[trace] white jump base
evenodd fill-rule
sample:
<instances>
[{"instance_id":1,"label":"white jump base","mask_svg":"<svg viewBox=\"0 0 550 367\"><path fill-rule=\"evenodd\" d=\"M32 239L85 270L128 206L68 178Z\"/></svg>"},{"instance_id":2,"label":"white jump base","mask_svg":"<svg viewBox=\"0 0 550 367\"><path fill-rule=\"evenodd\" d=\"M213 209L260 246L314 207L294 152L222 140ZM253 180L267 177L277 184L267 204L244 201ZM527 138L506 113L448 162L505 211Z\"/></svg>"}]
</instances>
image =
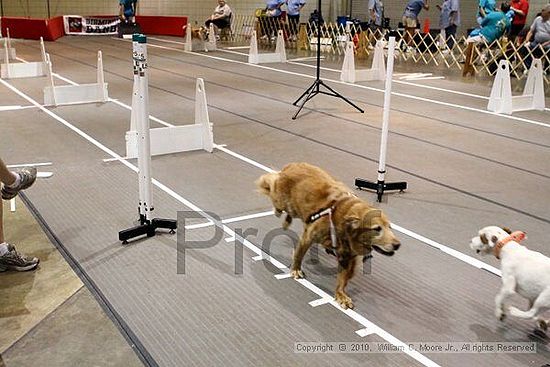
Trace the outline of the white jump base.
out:
<instances>
[{"instance_id":1,"label":"white jump base","mask_svg":"<svg viewBox=\"0 0 550 367\"><path fill-rule=\"evenodd\" d=\"M378 40L375 47L373 61L370 69L362 70L355 70L354 43L350 41L346 43L345 55L340 78L340 81L352 83L363 81L383 81L386 77L386 71L384 57L384 41Z\"/></svg>"},{"instance_id":2,"label":"white jump base","mask_svg":"<svg viewBox=\"0 0 550 367\"><path fill-rule=\"evenodd\" d=\"M283 34L282 30L279 29L276 44L276 49L274 53L259 53L258 51L257 34L254 30L251 38L250 49L248 59L248 63L252 64L273 63L282 63L287 62L286 52Z\"/></svg>"},{"instance_id":3,"label":"white jump base","mask_svg":"<svg viewBox=\"0 0 550 367\"><path fill-rule=\"evenodd\" d=\"M102 58L102 52L98 50L97 63L97 83L84 84L80 85L71 85L55 86L53 77L52 64L49 55L46 55L47 70L49 85L43 88L44 100L44 105L49 106L70 105L74 104L97 103L104 103L108 101L108 84L104 82L104 76Z\"/></svg>"},{"instance_id":4,"label":"white jump base","mask_svg":"<svg viewBox=\"0 0 550 367\"><path fill-rule=\"evenodd\" d=\"M487 108L489 111L506 114L511 114L518 111L537 110L543 111L545 107L543 72L542 63L540 59L534 59L528 73L527 80L524 89L523 94L519 96L512 96L509 65L508 60L502 60L499 62L498 69L491 92Z\"/></svg>"},{"instance_id":5,"label":"white jump base","mask_svg":"<svg viewBox=\"0 0 550 367\"><path fill-rule=\"evenodd\" d=\"M10 63L10 57L6 56L9 52L8 43L10 42L5 40L4 45L4 52L2 53L6 62L2 64L0 74L1 78L9 79L18 78L24 78L41 77L47 75L47 68L45 48L43 38L40 38L41 52L41 57L42 61L38 62L18 63ZM13 49L14 53L15 55L15 50Z\"/></svg>"},{"instance_id":6,"label":"white jump base","mask_svg":"<svg viewBox=\"0 0 550 367\"><path fill-rule=\"evenodd\" d=\"M150 129L150 153L152 156L199 150L204 150L211 153L214 148L212 125L209 119L204 82L202 78L198 78L196 84L195 115L195 123L190 125L158 128ZM135 98L132 99L132 113L130 130L126 134L126 158L138 158L138 135L134 111L137 111L136 104L140 102Z\"/></svg>"},{"instance_id":7,"label":"white jump base","mask_svg":"<svg viewBox=\"0 0 550 367\"><path fill-rule=\"evenodd\" d=\"M16 49L11 47L11 40L9 30L7 27L6 32L6 36L4 39L4 52L0 53L0 60L4 61L15 60L16 58ZM0 39L2 39L1 34L0 35Z\"/></svg>"}]
</instances>

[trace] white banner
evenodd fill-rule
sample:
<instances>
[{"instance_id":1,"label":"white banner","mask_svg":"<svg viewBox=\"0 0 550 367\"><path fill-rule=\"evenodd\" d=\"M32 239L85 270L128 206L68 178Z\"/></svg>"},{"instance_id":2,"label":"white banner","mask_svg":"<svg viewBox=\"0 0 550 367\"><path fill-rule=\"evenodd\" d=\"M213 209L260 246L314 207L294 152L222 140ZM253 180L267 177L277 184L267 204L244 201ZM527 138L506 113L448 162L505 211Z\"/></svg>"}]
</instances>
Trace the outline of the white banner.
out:
<instances>
[{"instance_id":1,"label":"white banner","mask_svg":"<svg viewBox=\"0 0 550 367\"><path fill-rule=\"evenodd\" d=\"M64 20L64 26L65 34L70 35L110 35L117 34L118 25L120 21L118 17L114 16L110 17L86 17L80 16L69 15L63 16Z\"/></svg>"}]
</instances>

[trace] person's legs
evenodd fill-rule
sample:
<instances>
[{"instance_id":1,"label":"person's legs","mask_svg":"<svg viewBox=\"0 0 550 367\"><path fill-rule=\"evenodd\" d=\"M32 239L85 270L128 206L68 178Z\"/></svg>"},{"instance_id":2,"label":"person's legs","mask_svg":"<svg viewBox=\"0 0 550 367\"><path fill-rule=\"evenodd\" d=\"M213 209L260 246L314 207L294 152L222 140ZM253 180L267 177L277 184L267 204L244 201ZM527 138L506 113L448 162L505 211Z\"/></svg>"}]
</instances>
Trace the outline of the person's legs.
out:
<instances>
[{"instance_id":1,"label":"person's legs","mask_svg":"<svg viewBox=\"0 0 550 367\"><path fill-rule=\"evenodd\" d=\"M15 183L17 177L13 172L9 171L7 167L0 157L0 182L4 183L6 185L11 185Z\"/></svg>"},{"instance_id":2,"label":"person's legs","mask_svg":"<svg viewBox=\"0 0 550 367\"><path fill-rule=\"evenodd\" d=\"M4 162L0 158L0 180L3 184L1 191L2 199L9 200L13 198L17 195L19 191L23 190L29 187L33 184L36 179L37 172L35 167L27 167L23 168L18 172L10 172Z\"/></svg>"},{"instance_id":3,"label":"person's legs","mask_svg":"<svg viewBox=\"0 0 550 367\"><path fill-rule=\"evenodd\" d=\"M454 45L457 30L457 26L455 25L450 25L449 27L445 28L445 34L447 47L450 49L452 49Z\"/></svg>"}]
</instances>

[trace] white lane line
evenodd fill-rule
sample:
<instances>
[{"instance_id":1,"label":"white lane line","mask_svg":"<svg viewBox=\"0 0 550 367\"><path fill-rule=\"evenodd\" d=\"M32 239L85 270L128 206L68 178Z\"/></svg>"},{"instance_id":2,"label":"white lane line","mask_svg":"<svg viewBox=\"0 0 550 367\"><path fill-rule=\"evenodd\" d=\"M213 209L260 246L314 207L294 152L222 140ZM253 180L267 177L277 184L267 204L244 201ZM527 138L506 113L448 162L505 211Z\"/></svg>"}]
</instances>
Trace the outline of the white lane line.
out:
<instances>
[{"instance_id":1,"label":"white lane line","mask_svg":"<svg viewBox=\"0 0 550 367\"><path fill-rule=\"evenodd\" d=\"M50 172L44 171L42 172L37 172L37 178L51 178L53 176L53 172Z\"/></svg>"},{"instance_id":2,"label":"white lane line","mask_svg":"<svg viewBox=\"0 0 550 367\"><path fill-rule=\"evenodd\" d=\"M290 278L291 276L291 274L289 273L283 273L281 274L277 274L276 273L275 278L280 280Z\"/></svg>"},{"instance_id":3,"label":"white lane line","mask_svg":"<svg viewBox=\"0 0 550 367\"><path fill-rule=\"evenodd\" d=\"M171 40L154 37L147 36L149 37L146 37L150 40L154 40L163 42L168 43L178 44L183 45L186 43L184 42Z\"/></svg>"},{"instance_id":4,"label":"white lane line","mask_svg":"<svg viewBox=\"0 0 550 367\"><path fill-rule=\"evenodd\" d=\"M224 147L219 145L215 145L215 149L216 148L238 159L246 162L258 168L267 172L273 173L277 172L277 171L251 159Z\"/></svg>"},{"instance_id":5,"label":"white lane line","mask_svg":"<svg viewBox=\"0 0 550 367\"><path fill-rule=\"evenodd\" d=\"M253 259L251 260L256 261L263 261L264 259L262 255L258 255L251 258Z\"/></svg>"},{"instance_id":6,"label":"white lane line","mask_svg":"<svg viewBox=\"0 0 550 367\"><path fill-rule=\"evenodd\" d=\"M309 302L309 305L312 307L316 307L327 304L331 302L332 298L322 298Z\"/></svg>"},{"instance_id":7,"label":"white lane line","mask_svg":"<svg viewBox=\"0 0 550 367\"><path fill-rule=\"evenodd\" d=\"M10 111L23 109L23 106L19 105L11 105L6 106L0 106L0 112L6 111Z\"/></svg>"},{"instance_id":8,"label":"white lane line","mask_svg":"<svg viewBox=\"0 0 550 367\"><path fill-rule=\"evenodd\" d=\"M230 243L236 242L234 241L236 240L235 237L227 237L226 239L225 237L225 242Z\"/></svg>"},{"instance_id":9,"label":"white lane line","mask_svg":"<svg viewBox=\"0 0 550 367\"><path fill-rule=\"evenodd\" d=\"M289 59L286 61L290 62L307 61L315 61L316 59L316 57L301 57L303 58L299 58ZM326 58L323 56L319 59L323 60Z\"/></svg>"},{"instance_id":10,"label":"white lane line","mask_svg":"<svg viewBox=\"0 0 550 367\"><path fill-rule=\"evenodd\" d=\"M249 46L234 46L232 47L226 47L223 49L231 50L248 49L251 47Z\"/></svg>"},{"instance_id":11,"label":"white lane line","mask_svg":"<svg viewBox=\"0 0 550 367\"><path fill-rule=\"evenodd\" d=\"M550 124L544 123L539 121L508 115L500 114L485 110L446 102L419 97L403 93L396 92L392 92L392 94L400 97L422 101L454 108L491 115L510 120L523 122L547 128L550 128ZM246 62L228 59L221 57L179 50L169 47L151 44L147 47L175 50L180 52L194 55L200 57L210 58L216 60L224 61L230 63L245 65L266 70L274 71L290 75L298 76L311 79L315 79L315 76L284 70L274 68L263 65L254 64L250 64ZM384 93L383 89L365 86L366 85L348 83L337 80L328 79L324 79L325 81L344 85L377 92ZM313 65L294 63L295 64L313 68ZM339 72L339 70L329 69L330 70Z\"/></svg>"},{"instance_id":12,"label":"white lane line","mask_svg":"<svg viewBox=\"0 0 550 367\"><path fill-rule=\"evenodd\" d=\"M411 79L425 77L431 76L434 74L430 73L412 73L410 74L409 74L399 77L399 79Z\"/></svg>"},{"instance_id":13,"label":"white lane line","mask_svg":"<svg viewBox=\"0 0 550 367\"><path fill-rule=\"evenodd\" d=\"M361 337L365 337L374 333L374 331L366 328L365 329L361 329L356 331L356 334L360 336Z\"/></svg>"},{"instance_id":14,"label":"white lane line","mask_svg":"<svg viewBox=\"0 0 550 367\"><path fill-rule=\"evenodd\" d=\"M138 172L138 168L127 161L123 160L121 156L64 119L51 111L47 109L15 87L5 81L0 79L0 83L4 84L8 88L39 108L48 115L77 134L96 147L114 158L116 158L124 165L136 173ZM406 344L353 310L344 310L333 300L329 303L344 313L349 317L355 320L366 328L376 330L377 335L389 342L398 347L403 347L404 353L408 355L424 365L430 367L438 367L439 365L416 351L412 351L406 348ZM221 223L215 223L229 236L238 239L242 244L257 255L261 255L264 259L270 262L284 273L289 273L289 269L285 265L268 254L251 242L246 239L236 235L232 229ZM208 219L208 214L199 207L156 179L152 178L152 184L179 202ZM327 298L332 297L321 289L305 279L300 279L296 281L322 298Z\"/></svg>"},{"instance_id":15,"label":"white lane line","mask_svg":"<svg viewBox=\"0 0 550 367\"><path fill-rule=\"evenodd\" d=\"M14 168L27 167L31 166L34 167L45 166L49 166L53 164L52 162L43 162L41 163L31 163L19 164L7 165L7 168Z\"/></svg>"},{"instance_id":16,"label":"white lane line","mask_svg":"<svg viewBox=\"0 0 550 367\"><path fill-rule=\"evenodd\" d=\"M362 325L367 329L371 330L386 341L398 347L403 348L404 353L426 366L435 367L440 366L425 356L416 351L410 349L407 345L361 315L350 309L344 310L329 294L305 279L295 280L316 294L321 296L321 298L330 299L329 303L337 309L341 311L357 322Z\"/></svg>"},{"instance_id":17,"label":"white lane line","mask_svg":"<svg viewBox=\"0 0 550 367\"><path fill-rule=\"evenodd\" d=\"M498 269L488 264L468 255L432 240L400 226L394 223L391 223L391 228L410 237L411 237L430 246L438 249L455 258L479 269L482 269L500 277L502 272Z\"/></svg>"},{"instance_id":18,"label":"white lane line","mask_svg":"<svg viewBox=\"0 0 550 367\"><path fill-rule=\"evenodd\" d=\"M269 216L274 214L273 210L262 212L229 218L221 220L221 223L225 224L237 222L252 219ZM186 225L185 228L189 230L210 227L216 225L211 221L190 225Z\"/></svg>"},{"instance_id":19,"label":"white lane line","mask_svg":"<svg viewBox=\"0 0 550 367\"><path fill-rule=\"evenodd\" d=\"M470 93L454 90L451 90L443 88L426 85L413 83L410 82L394 80L394 82L406 85L408 85L416 87L428 89L445 92L469 97L482 99L489 100L489 98L490 97L481 95ZM546 111L550 111L550 108L545 108Z\"/></svg>"}]
</instances>

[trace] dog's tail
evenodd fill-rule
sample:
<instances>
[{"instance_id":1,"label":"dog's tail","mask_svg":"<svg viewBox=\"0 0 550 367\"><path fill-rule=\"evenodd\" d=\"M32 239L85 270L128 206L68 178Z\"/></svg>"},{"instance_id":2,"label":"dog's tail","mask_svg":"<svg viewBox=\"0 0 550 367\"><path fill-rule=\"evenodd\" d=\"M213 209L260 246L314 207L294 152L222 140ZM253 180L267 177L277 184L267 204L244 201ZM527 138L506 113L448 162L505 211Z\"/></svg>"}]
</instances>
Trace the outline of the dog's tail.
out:
<instances>
[{"instance_id":1,"label":"dog's tail","mask_svg":"<svg viewBox=\"0 0 550 367\"><path fill-rule=\"evenodd\" d=\"M279 173L267 173L269 174L262 175L255 183L257 187L259 192L269 196L270 194L274 189L275 181L278 179Z\"/></svg>"}]
</instances>

